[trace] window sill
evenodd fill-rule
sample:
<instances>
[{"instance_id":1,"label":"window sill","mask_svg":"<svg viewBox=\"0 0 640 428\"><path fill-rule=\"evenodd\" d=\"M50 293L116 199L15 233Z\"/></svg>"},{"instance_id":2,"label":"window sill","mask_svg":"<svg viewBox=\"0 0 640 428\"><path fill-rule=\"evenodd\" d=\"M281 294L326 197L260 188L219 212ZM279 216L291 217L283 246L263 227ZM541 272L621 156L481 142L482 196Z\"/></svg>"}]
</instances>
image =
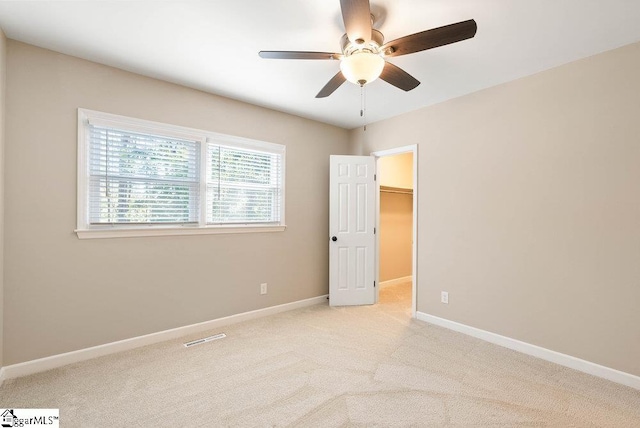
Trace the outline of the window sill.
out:
<instances>
[{"instance_id":1,"label":"window sill","mask_svg":"<svg viewBox=\"0 0 640 428\"><path fill-rule=\"evenodd\" d=\"M75 232L79 239L93 239L116 238L141 237L166 236L201 235L218 234L258 233L273 232L281 232L285 230L286 226L245 225L247 226L218 226L196 227L155 227L123 228L77 229Z\"/></svg>"}]
</instances>

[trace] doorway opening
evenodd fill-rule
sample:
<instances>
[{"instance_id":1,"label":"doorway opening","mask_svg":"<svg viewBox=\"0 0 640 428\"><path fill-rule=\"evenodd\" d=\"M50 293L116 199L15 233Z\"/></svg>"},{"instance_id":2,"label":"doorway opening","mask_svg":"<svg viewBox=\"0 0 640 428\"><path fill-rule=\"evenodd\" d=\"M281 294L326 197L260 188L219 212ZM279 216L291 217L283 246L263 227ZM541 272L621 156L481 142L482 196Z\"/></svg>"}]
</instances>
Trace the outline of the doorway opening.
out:
<instances>
[{"instance_id":1,"label":"doorway opening","mask_svg":"<svg viewBox=\"0 0 640 428\"><path fill-rule=\"evenodd\" d=\"M376 159L376 215L377 219L376 250L376 270L377 284L376 301L381 304L390 305L399 311L410 312L413 318L416 313L416 275L417 191L417 145L371 153Z\"/></svg>"}]
</instances>

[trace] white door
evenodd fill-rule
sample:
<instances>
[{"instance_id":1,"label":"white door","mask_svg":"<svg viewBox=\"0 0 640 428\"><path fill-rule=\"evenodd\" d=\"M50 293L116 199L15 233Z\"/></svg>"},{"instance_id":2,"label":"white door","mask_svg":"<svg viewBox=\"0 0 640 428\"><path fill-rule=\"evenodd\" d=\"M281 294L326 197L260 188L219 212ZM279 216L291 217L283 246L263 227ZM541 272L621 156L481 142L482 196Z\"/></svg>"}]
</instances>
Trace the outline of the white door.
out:
<instances>
[{"instance_id":1,"label":"white door","mask_svg":"<svg viewBox=\"0 0 640 428\"><path fill-rule=\"evenodd\" d=\"M375 158L367 156L330 156L330 305L334 306L375 304L375 239L374 235L375 219Z\"/></svg>"}]
</instances>

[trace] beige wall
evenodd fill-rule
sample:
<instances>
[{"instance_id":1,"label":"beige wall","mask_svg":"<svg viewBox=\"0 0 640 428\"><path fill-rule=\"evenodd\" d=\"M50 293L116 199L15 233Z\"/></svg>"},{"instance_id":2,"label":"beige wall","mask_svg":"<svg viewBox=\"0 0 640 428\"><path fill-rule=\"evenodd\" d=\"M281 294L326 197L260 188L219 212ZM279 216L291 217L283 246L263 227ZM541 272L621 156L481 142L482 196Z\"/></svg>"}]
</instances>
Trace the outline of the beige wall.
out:
<instances>
[{"instance_id":1,"label":"beige wall","mask_svg":"<svg viewBox=\"0 0 640 428\"><path fill-rule=\"evenodd\" d=\"M413 155L411 152L390 156L385 156L378 159L377 169L378 177L380 177L380 185L385 186L409 189L413 189Z\"/></svg>"},{"instance_id":2,"label":"beige wall","mask_svg":"<svg viewBox=\"0 0 640 428\"><path fill-rule=\"evenodd\" d=\"M193 90L16 42L8 41L6 167L5 361L7 365L261 308L327 294L328 290L328 184L329 154L349 154L349 133L342 129ZM79 240L73 232L76 220L76 109L80 107L284 144L287 148L286 205L287 231L272 233L91 240ZM259 283L269 283L269 295L259 295Z\"/></svg>"},{"instance_id":3,"label":"beige wall","mask_svg":"<svg viewBox=\"0 0 640 428\"><path fill-rule=\"evenodd\" d=\"M380 239L379 278L380 282L406 277L412 275L412 252L413 198L411 194L391 193L380 191Z\"/></svg>"},{"instance_id":4,"label":"beige wall","mask_svg":"<svg viewBox=\"0 0 640 428\"><path fill-rule=\"evenodd\" d=\"M7 40L1 28L0 31L0 368L3 364L3 334L4 302L3 298L4 282L4 189L4 157L5 135L5 97L6 92L5 87L6 65L6 48Z\"/></svg>"},{"instance_id":5,"label":"beige wall","mask_svg":"<svg viewBox=\"0 0 640 428\"><path fill-rule=\"evenodd\" d=\"M640 47L638 43L368 126L365 136L360 129L351 132L362 153L419 143L418 273L417 310L551 349L640 376L640 88ZM441 289L449 292L449 305L438 303Z\"/></svg>"}]
</instances>

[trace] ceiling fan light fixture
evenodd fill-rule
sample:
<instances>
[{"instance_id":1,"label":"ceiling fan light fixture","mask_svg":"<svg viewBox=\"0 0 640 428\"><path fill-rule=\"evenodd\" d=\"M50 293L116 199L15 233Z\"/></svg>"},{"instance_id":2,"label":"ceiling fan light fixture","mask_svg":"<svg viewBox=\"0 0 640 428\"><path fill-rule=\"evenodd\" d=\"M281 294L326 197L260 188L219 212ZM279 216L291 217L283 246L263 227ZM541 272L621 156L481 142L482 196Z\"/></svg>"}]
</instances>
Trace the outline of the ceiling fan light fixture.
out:
<instances>
[{"instance_id":1,"label":"ceiling fan light fixture","mask_svg":"<svg viewBox=\"0 0 640 428\"><path fill-rule=\"evenodd\" d=\"M385 63L384 59L378 54L367 51L358 51L342 59L340 64L340 68L345 78L352 83L363 86L372 82L380 76L383 70Z\"/></svg>"}]
</instances>

